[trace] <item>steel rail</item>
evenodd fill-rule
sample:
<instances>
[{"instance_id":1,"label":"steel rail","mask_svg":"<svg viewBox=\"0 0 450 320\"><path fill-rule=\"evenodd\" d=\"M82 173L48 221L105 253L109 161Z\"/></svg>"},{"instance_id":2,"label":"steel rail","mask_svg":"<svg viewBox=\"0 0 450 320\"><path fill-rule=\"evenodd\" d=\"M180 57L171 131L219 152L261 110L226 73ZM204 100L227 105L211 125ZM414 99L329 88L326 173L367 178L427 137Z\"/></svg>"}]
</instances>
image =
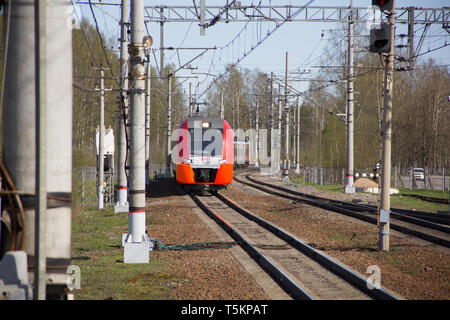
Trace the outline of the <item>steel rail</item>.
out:
<instances>
[{"instance_id":1,"label":"steel rail","mask_svg":"<svg viewBox=\"0 0 450 320\"><path fill-rule=\"evenodd\" d=\"M450 225L450 216L445 214L441 214L403 209L391 208L391 215L399 219L423 226L441 231L446 233L450 233L450 228L442 225ZM301 196L307 197L314 200L323 201L355 210L364 211L368 211L373 213L377 213L377 207L372 205L355 203L346 201L324 198L307 194L286 188L265 183L256 180L249 177L245 177L249 180L256 183L261 183L265 185L282 191Z\"/></svg>"},{"instance_id":2,"label":"steel rail","mask_svg":"<svg viewBox=\"0 0 450 320\"><path fill-rule=\"evenodd\" d=\"M377 219L355 211L344 208L340 206L329 204L322 201L315 200L304 198L306 197L301 198L298 196L289 195L278 192L262 187L261 185L278 189L278 186L269 186L265 183L257 180L258 185L253 184L234 177L234 180L264 192L295 201L299 201L313 206L322 208L331 211L339 213L368 222L373 224L377 224ZM407 234L410 234L416 237L445 247L450 248L450 241L428 234L399 225L391 222L390 227L394 230ZM292 192L288 188L286 192ZM421 220L416 218L414 219Z\"/></svg>"},{"instance_id":3,"label":"steel rail","mask_svg":"<svg viewBox=\"0 0 450 320\"><path fill-rule=\"evenodd\" d=\"M231 200L220 194L216 194L215 196L228 206L248 219L256 223L286 242L293 247L313 260L317 262L326 269L344 280L365 294L374 299L387 300L399 300L399 298L393 294L380 287L375 287L369 288L367 279L366 279L347 267L336 261L310 246L284 230L265 220L253 214L236 204Z\"/></svg>"},{"instance_id":4,"label":"steel rail","mask_svg":"<svg viewBox=\"0 0 450 320\"><path fill-rule=\"evenodd\" d=\"M210 217L217 223L236 241L263 270L270 275L275 282L293 298L299 300L313 300L313 297L297 284L287 275L277 267L264 255L235 230L229 223L212 210L202 201L196 195L190 194L191 197L196 204Z\"/></svg>"},{"instance_id":5,"label":"steel rail","mask_svg":"<svg viewBox=\"0 0 450 320\"><path fill-rule=\"evenodd\" d=\"M419 212L403 209L399 209L391 208L391 216L401 220L409 222L418 225L450 234L450 227L444 226L450 224L450 217L446 215L430 213L427 214L432 215L436 215L435 217L429 216L425 216L426 212ZM350 210L369 211L372 213L377 213L377 207L363 204L357 204L350 202L325 198L311 195L286 188L258 181L252 178L247 175L246 178L255 183L260 183L266 186L285 192L312 199L317 201L330 203L332 205L336 205Z\"/></svg>"}]
</instances>

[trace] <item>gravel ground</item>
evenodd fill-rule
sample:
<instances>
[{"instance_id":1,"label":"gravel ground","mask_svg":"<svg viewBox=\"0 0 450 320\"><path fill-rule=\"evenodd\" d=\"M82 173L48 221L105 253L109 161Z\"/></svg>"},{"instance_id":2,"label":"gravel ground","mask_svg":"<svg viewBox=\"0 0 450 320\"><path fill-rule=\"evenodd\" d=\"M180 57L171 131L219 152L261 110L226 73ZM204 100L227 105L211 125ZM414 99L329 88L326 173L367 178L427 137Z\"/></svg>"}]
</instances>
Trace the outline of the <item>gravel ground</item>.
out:
<instances>
[{"instance_id":1,"label":"gravel ground","mask_svg":"<svg viewBox=\"0 0 450 320\"><path fill-rule=\"evenodd\" d=\"M381 273L381 285L389 290L406 299L450 299L450 250L391 231L390 252L381 252L377 250L378 231L376 226L341 215L302 204L295 204L291 201L264 194L234 182L224 194L265 219L274 223L337 260L367 277L371 274L365 272L369 266L374 265L379 266ZM360 199L365 202L376 202L376 196L362 194L352 195L328 192L321 192L312 187L297 187L299 191L332 198L350 201L355 198ZM273 182L277 180L266 177L264 179Z\"/></svg>"},{"instance_id":2,"label":"gravel ground","mask_svg":"<svg viewBox=\"0 0 450 320\"><path fill-rule=\"evenodd\" d=\"M234 257L226 247L221 249L193 250L158 250L151 252L152 256L166 260L171 272L180 280L167 283L170 288L174 299L181 300L256 300L268 299L264 292ZM191 244L207 242L219 242L220 240L202 220L197 216L184 196L178 194L174 180L161 180L151 188L152 192L147 200L147 205L151 218L148 222L149 233L154 238L162 240L165 245L178 244Z\"/></svg>"},{"instance_id":3,"label":"gravel ground","mask_svg":"<svg viewBox=\"0 0 450 320\"><path fill-rule=\"evenodd\" d=\"M263 218L274 223L333 258L350 267L366 277L371 275L365 272L370 265L377 265L381 271L381 285L404 299L450 299L450 250L392 232L389 252L377 252L377 231L376 226L334 213L265 194L234 182L223 194ZM178 280L168 283L173 298L181 300L190 299L269 299L267 295L230 252L228 248L203 250L179 250L153 251L151 255L165 260ZM190 202L176 191L176 186L173 180L162 180L153 187L147 204L151 217L148 222L149 234L167 244L186 244L221 241L195 213ZM350 195L321 192L311 187L299 187L300 191L347 200L358 198L366 202L376 201L376 197L368 195Z\"/></svg>"}]
</instances>

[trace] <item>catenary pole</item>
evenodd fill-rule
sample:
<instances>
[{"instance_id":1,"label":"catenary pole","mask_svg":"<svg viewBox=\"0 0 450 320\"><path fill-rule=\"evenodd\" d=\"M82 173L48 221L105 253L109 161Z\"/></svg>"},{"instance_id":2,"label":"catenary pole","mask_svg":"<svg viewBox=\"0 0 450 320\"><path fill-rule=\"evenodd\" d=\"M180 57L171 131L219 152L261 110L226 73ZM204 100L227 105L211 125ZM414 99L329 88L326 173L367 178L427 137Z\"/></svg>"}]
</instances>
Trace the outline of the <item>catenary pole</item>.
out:
<instances>
[{"instance_id":1,"label":"catenary pole","mask_svg":"<svg viewBox=\"0 0 450 320\"><path fill-rule=\"evenodd\" d=\"M124 263L149 263L149 257L150 243L146 231L145 176L145 87L144 46L143 42L145 34L144 17L144 5L143 0L135 0L131 2L131 40L129 52L130 52L130 73L131 77L130 81L133 85L129 88L130 96L130 200L128 220L129 232L124 241Z\"/></svg>"},{"instance_id":2,"label":"catenary pole","mask_svg":"<svg viewBox=\"0 0 450 320\"><path fill-rule=\"evenodd\" d=\"M145 104L146 108L145 113L145 164L146 162L145 169L145 177L146 185L150 184L149 170L150 160L150 126L151 120L150 122L151 114L151 71L150 54L151 50L146 49L146 61L147 59L146 68L146 87Z\"/></svg>"},{"instance_id":3,"label":"catenary pole","mask_svg":"<svg viewBox=\"0 0 450 320\"><path fill-rule=\"evenodd\" d=\"M221 91L220 110L220 118L223 119L224 119L224 104L223 95L223 91Z\"/></svg>"},{"instance_id":4,"label":"catenary pole","mask_svg":"<svg viewBox=\"0 0 450 320\"><path fill-rule=\"evenodd\" d=\"M119 99L119 112L118 135L118 188L117 186L118 200L114 209L115 213L122 212L128 212L129 203L128 202L128 183L126 173L126 162L128 150L127 145L126 124L128 117L128 107L129 103L128 94L128 39L129 11L129 0L122 0L121 7L121 23L120 21L121 32L120 43L121 41L120 54L120 87L121 87Z\"/></svg>"},{"instance_id":5,"label":"catenary pole","mask_svg":"<svg viewBox=\"0 0 450 320\"><path fill-rule=\"evenodd\" d=\"M354 120L353 116L354 104L354 81L353 74L354 70L353 65L354 57L353 42L354 23L353 19L352 6L350 11L348 27L348 52L347 67L348 71L347 90L347 115L346 119L347 127L347 162L346 185L344 189L345 193L351 194L355 193L354 178L354 141L353 137L354 129Z\"/></svg>"},{"instance_id":6,"label":"catenary pole","mask_svg":"<svg viewBox=\"0 0 450 320\"><path fill-rule=\"evenodd\" d=\"M256 101L255 120L256 140L256 148L255 167L259 167L259 158L260 154L259 153L260 149L260 145L259 126L259 102L257 97L256 96Z\"/></svg>"},{"instance_id":7,"label":"catenary pole","mask_svg":"<svg viewBox=\"0 0 450 320\"><path fill-rule=\"evenodd\" d=\"M286 52L285 63L285 80L284 101L285 123L285 128L284 133L285 131L284 152L283 170L282 179L285 180L289 180L289 168L290 164L289 157L289 144L290 134L289 136L290 114L288 96L288 81L289 69L288 71L289 65L289 54L290 53Z\"/></svg>"},{"instance_id":8,"label":"catenary pole","mask_svg":"<svg viewBox=\"0 0 450 320\"><path fill-rule=\"evenodd\" d=\"M57 206L48 206L47 211L47 251L48 267L52 265L62 269L69 267L71 258L71 231L72 225L71 220L72 162L73 74L72 28L68 26L67 17L71 7L71 1L66 0L47 1L47 120L47 191L50 196L55 196L64 201ZM71 280L68 274L58 280L58 271L53 271L51 267L47 272L49 278L53 279L53 283L47 285L49 292L57 290L58 296L63 297L67 294L67 280Z\"/></svg>"},{"instance_id":9,"label":"catenary pole","mask_svg":"<svg viewBox=\"0 0 450 320\"><path fill-rule=\"evenodd\" d=\"M36 49L35 53L36 73L36 77L35 81L36 85L36 157L36 202L35 211L36 215L35 222L35 237L34 300L46 300L46 273L47 215L47 67L47 29L47 2L38 0L35 4L35 33Z\"/></svg>"},{"instance_id":10,"label":"catenary pole","mask_svg":"<svg viewBox=\"0 0 450 320\"><path fill-rule=\"evenodd\" d=\"M168 74L167 79L167 85L168 89L167 98L167 108L166 129L166 154L165 152L166 158L166 174L165 172L166 177L170 177L171 155L171 133L172 109L171 105L172 99L172 91L171 78L172 74Z\"/></svg>"},{"instance_id":11,"label":"catenary pole","mask_svg":"<svg viewBox=\"0 0 450 320\"><path fill-rule=\"evenodd\" d=\"M104 70L100 66L100 85L99 92L100 90L99 105L99 127L98 134L99 138L98 149L98 162L97 189L97 205L98 209L104 209L104 136L105 132L104 119L104 92L105 94L104 85Z\"/></svg>"},{"instance_id":12,"label":"catenary pole","mask_svg":"<svg viewBox=\"0 0 450 320\"><path fill-rule=\"evenodd\" d=\"M272 170L274 166L273 159L274 161L274 139L275 135L274 128L274 109L275 111L274 105L274 101L275 97L274 92L274 72L271 72L270 83L270 155L271 161L270 172L272 176L274 172Z\"/></svg>"},{"instance_id":13,"label":"catenary pole","mask_svg":"<svg viewBox=\"0 0 450 320\"><path fill-rule=\"evenodd\" d=\"M192 90L192 84L190 81L189 86L189 117L192 117L193 115L193 107Z\"/></svg>"},{"instance_id":14,"label":"catenary pole","mask_svg":"<svg viewBox=\"0 0 450 320\"><path fill-rule=\"evenodd\" d=\"M160 77L164 77L164 48L164 10L161 6L160 11L160 56Z\"/></svg>"},{"instance_id":15,"label":"catenary pole","mask_svg":"<svg viewBox=\"0 0 450 320\"><path fill-rule=\"evenodd\" d=\"M381 185L381 195L379 225L379 237L378 246L380 251L389 251L390 214L390 189L391 167L391 150L392 128L392 116L393 74L394 58L395 28L395 0L393 0L393 7L389 15L389 23L391 28L390 51L385 58L385 79L384 83L385 87L384 94L384 106L382 132L382 162Z\"/></svg>"},{"instance_id":16,"label":"catenary pole","mask_svg":"<svg viewBox=\"0 0 450 320\"><path fill-rule=\"evenodd\" d=\"M296 129L296 137L297 135L296 142L296 168L295 173L300 173L300 100L300 96L297 96L297 105L296 112L297 110Z\"/></svg>"}]
</instances>

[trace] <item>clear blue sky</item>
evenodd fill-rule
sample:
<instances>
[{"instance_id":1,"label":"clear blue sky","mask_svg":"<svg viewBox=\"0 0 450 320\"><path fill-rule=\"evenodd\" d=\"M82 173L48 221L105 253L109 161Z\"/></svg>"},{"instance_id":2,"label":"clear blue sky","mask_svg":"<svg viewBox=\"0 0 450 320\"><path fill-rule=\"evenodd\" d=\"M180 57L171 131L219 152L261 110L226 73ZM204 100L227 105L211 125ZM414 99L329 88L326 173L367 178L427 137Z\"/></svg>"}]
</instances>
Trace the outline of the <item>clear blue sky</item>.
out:
<instances>
[{"instance_id":1,"label":"clear blue sky","mask_svg":"<svg viewBox=\"0 0 450 320\"><path fill-rule=\"evenodd\" d=\"M283 25L239 63L242 68L257 69L267 73L273 72L280 75L284 74L285 62L285 53L289 51L289 69L293 70L298 68L307 69L319 62L315 60L323 53L323 49L328 45L331 34L328 30L343 27L333 23L311 22L291 22ZM244 27L245 23L226 23L221 22L206 30L206 36L200 36L199 27L196 23L166 23L164 27L164 46L196 48L211 47L222 47L229 43ZM274 22L266 22L261 24L249 23L238 39L226 49L211 50L200 58L196 59L191 65L199 68L194 73L206 73L218 75L224 71L224 65L235 62L245 51L249 51L252 42L256 43L257 35L260 29L263 35L274 28ZM120 8L116 6L96 6L94 10L101 30L111 38L119 39L119 30ZM422 54L450 42L450 35L439 25L431 27L421 49ZM410 6L432 8L439 8L450 5L449 0L396 0L396 7L401 8ZM185 63L202 51L200 50L179 50L178 54L174 51L165 51L166 63L172 63L178 66ZM309 0L284 0L240 0L243 5L255 4L268 5L303 5L307 4ZM450 45L441 49L422 55L422 59L434 58L441 65L450 65ZM202 74L196 79L188 79L184 84L185 91L191 81L197 94L202 93L213 78ZM312 2L310 6L349 6L351 0L317 0ZM147 0L144 5L192 5L192 0L174 0L169 2L160 0ZM160 28L158 23L148 23L148 29L154 41L154 49L159 49L160 38ZM88 5L76 5L78 13L92 21L92 16ZM371 0L353 0L353 6L358 7L367 7L371 6ZM224 5L226 0L206 0L206 5ZM308 85L307 81L294 84L300 90L306 90ZM406 25L399 25L395 34L407 33ZM417 25L416 44L420 38L423 30L421 25ZM176 75L193 75L187 70L181 70ZM120 3L120 0L102 0L109 3ZM159 66L159 51L156 51L156 62ZM321 34L324 29L324 36L321 41ZM346 46L345 40L341 45Z\"/></svg>"}]
</instances>

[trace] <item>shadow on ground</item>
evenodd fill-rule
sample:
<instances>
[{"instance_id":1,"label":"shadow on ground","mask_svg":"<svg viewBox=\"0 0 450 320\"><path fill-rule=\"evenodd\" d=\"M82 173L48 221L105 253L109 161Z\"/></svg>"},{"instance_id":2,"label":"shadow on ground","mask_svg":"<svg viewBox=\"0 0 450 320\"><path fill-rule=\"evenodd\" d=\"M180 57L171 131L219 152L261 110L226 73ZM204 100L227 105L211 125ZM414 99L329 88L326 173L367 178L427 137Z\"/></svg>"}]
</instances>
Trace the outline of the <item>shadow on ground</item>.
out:
<instances>
[{"instance_id":1,"label":"shadow on ground","mask_svg":"<svg viewBox=\"0 0 450 320\"><path fill-rule=\"evenodd\" d=\"M151 180L150 184L146 187L146 196L150 198L160 198L164 197L180 195L184 194L182 190L178 186L175 178L161 178L159 179Z\"/></svg>"}]
</instances>

